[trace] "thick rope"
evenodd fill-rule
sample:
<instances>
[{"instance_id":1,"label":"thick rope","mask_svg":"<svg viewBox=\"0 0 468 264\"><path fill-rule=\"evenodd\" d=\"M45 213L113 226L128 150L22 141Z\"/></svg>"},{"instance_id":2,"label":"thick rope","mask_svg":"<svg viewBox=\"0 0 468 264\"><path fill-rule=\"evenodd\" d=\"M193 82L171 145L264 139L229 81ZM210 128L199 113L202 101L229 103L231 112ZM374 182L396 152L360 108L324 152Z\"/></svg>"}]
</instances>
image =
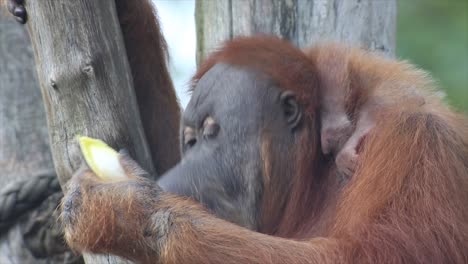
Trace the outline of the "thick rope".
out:
<instances>
[{"instance_id":1,"label":"thick rope","mask_svg":"<svg viewBox=\"0 0 468 264\"><path fill-rule=\"evenodd\" d=\"M61 191L58 180L55 174L51 172L38 175L22 181L13 182L0 189L0 234L8 230L9 227L15 223L22 214L38 206L48 197L54 193Z\"/></svg>"}]
</instances>

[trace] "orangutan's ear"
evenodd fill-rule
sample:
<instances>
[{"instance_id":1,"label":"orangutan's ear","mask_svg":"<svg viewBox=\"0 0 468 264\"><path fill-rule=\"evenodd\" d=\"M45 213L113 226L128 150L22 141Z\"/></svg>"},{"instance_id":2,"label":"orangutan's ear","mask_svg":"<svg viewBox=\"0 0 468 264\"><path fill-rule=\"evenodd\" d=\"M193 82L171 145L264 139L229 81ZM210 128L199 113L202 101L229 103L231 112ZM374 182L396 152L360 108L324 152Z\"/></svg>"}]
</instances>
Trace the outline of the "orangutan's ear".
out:
<instances>
[{"instance_id":1,"label":"orangutan's ear","mask_svg":"<svg viewBox=\"0 0 468 264\"><path fill-rule=\"evenodd\" d=\"M285 91L280 94L280 101L283 111L284 115L289 127L293 130L298 127L302 120L302 111L294 93L291 91Z\"/></svg>"}]
</instances>

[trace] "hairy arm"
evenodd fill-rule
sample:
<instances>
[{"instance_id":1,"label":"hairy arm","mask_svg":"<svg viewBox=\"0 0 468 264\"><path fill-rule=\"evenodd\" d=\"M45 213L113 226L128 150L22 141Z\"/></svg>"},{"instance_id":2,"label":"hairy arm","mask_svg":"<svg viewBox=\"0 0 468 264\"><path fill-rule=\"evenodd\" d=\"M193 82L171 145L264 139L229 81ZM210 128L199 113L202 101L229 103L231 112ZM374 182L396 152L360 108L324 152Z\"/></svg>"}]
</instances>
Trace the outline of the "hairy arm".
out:
<instances>
[{"instance_id":1,"label":"hairy arm","mask_svg":"<svg viewBox=\"0 0 468 264\"><path fill-rule=\"evenodd\" d=\"M129 181L105 183L88 171L78 172L72 179L63 201L62 214L67 242L77 251L108 252L144 263L250 263L429 263L466 263L466 242L468 238L466 219L466 209L467 163L466 158L468 139L461 132L466 131L466 126L460 127L432 114L415 112L386 117L384 124L379 123L376 128L379 134L373 134L363 152L363 161L355 177L344 190L338 208L335 224L327 237L299 241L270 236L254 232L217 218L205 211L202 206L192 200L163 192L156 183L136 176L134 165L126 170L131 177ZM450 141L455 134L458 141ZM453 142L463 142L459 146ZM453 122L463 120L454 118Z\"/></svg>"},{"instance_id":2,"label":"hairy arm","mask_svg":"<svg viewBox=\"0 0 468 264\"><path fill-rule=\"evenodd\" d=\"M161 175L173 166L180 160L179 145L179 134L180 110L173 85L167 69L167 45L162 35L156 11L149 0L116 0L116 7L125 43L128 58L132 72L137 100L139 105L140 114L152 155L155 168L158 174Z\"/></svg>"},{"instance_id":3,"label":"hairy arm","mask_svg":"<svg viewBox=\"0 0 468 264\"><path fill-rule=\"evenodd\" d=\"M79 252L88 251L96 253L112 253L143 263L310 263L341 263L345 250L337 240L322 238L305 241L296 241L257 233L217 218L209 213L199 204L189 199L162 192L158 185L153 182L140 177L133 176L135 166L131 165L127 170L132 180L107 183L103 182L88 170L81 170L72 178L62 204L62 219L65 229L65 237L70 246Z\"/></svg>"},{"instance_id":4,"label":"hairy arm","mask_svg":"<svg viewBox=\"0 0 468 264\"><path fill-rule=\"evenodd\" d=\"M168 230L167 237L160 250L160 259L162 263L279 263L339 263L343 260L342 255L344 251L340 249L339 243L333 239L319 238L308 241L298 241L265 235L260 233L254 232L214 217L195 206L190 201L168 196L165 200L170 211L173 216L172 228Z\"/></svg>"}]
</instances>

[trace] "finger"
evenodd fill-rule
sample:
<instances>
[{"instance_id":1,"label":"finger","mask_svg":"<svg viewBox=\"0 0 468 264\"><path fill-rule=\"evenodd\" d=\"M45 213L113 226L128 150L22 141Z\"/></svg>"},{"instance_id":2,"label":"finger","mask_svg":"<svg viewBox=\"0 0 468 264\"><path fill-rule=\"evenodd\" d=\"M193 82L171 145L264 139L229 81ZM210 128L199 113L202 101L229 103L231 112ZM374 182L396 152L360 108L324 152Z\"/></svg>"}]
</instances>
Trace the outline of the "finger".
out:
<instances>
[{"instance_id":1,"label":"finger","mask_svg":"<svg viewBox=\"0 0 468 264\"><path fill-rule=\"evenodd\" d=\"M86 164L87 163L82 163L82 164L79 169L75 172L69 182L68 187L67 189L74 188L78 186L82 186L85 182L97 182L99 179L94 173Z\"/></svg>"},{"instance_id":2,"label":"finger","mask_svg":"<svg viewBox=\"0 0 468 264\"><path fill-rule=\"evenodd\" d=\"M123 148L119 150L119 154L124 155L130 157L130 153L128 149L127 148Z\"/></svg>"},{"instance_id":3,"label":"finger","mask_svg":"<svg viewBox=\"0 0 468 264\"><path fill-rule=\"evenodd\" d=\"M330 152L329 145L325 137L323 135L321 138L321 143L322 153L326 155L328 155Z\"/></svg>"},{"instance_id":4,"label":"finger","mask_svg":"<svg viewBox=\"0 0 468 264\"><path fill-rule=\"evenodd\" d=\"M74 186L68 190L65 194L64 198L62 200L60 205L61 211L61 219L63 224L68 225L73 224L74 222L75 217L75 213L81 205L82 192L79 186Z\"/></svg>"},{"instance_id":5,"label":"finger","mask_svg":"<svg viewBox=\"0 0 468 264\"><path fill-rule=\"evenodd\" d=\"M130 157L128 150L124 149L123 149L119 151L119 161L124 170L124 171L128 177L132 178L133 177L140 177L144 176L148 174L139 164Z\"/></svg>"}]
</instances>

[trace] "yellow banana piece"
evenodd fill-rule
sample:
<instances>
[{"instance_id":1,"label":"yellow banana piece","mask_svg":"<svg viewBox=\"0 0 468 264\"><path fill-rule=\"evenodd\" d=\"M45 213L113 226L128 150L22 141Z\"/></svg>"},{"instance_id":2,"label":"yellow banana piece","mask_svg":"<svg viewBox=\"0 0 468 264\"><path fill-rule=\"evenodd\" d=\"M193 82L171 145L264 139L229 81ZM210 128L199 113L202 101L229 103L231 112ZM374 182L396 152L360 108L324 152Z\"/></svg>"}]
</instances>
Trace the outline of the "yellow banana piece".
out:
<instances>
[{"instance_id":1,"label":"yellow banana piece","mask_svg":"<svg viewBox=\"0 0 468 264\"><path fill-rule=\"evenodd\" d=\"M104 180L110 180L112 181L128 179L123 168L119 162L118 153L101 140L96 139L84 136L78 136L79 144L84 157L88 165L95 174L100 178Z\"/></svg>"}]
</instances>

